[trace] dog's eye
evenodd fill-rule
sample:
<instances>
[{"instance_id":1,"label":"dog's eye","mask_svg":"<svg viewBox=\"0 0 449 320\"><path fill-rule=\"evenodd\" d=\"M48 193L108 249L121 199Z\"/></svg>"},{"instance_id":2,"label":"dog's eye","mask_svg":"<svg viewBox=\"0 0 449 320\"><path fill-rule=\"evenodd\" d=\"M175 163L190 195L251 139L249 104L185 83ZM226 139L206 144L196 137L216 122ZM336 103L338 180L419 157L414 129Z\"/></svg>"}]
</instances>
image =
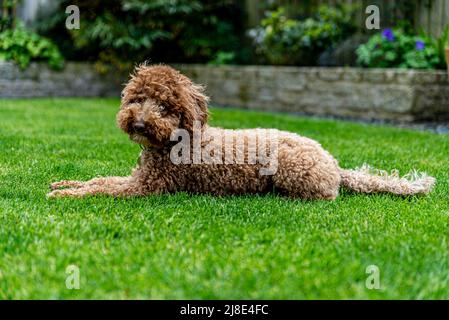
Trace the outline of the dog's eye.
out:
<instances>
[{"instance_id":1,"label":"dog's eye","mask_svg":"<svg viewBox=\"0 0 449 320\"><path fill-rule=\"evenodd\" d=\"M139 104L143 102L145 100L142 98L132 98L134 99L130 99L129 102L131 104Z\"/></svg>"},{"instance_id":2,"label":"dog's eye","mask_svg":"<svg viewBox=\"0 0 449 320\"><path fill-rule=\"evenodd\" d=\"M159 105L158 108L160 112L166 111L164 110L166 109L164 105Z\"/></svg>"}]
</instances>

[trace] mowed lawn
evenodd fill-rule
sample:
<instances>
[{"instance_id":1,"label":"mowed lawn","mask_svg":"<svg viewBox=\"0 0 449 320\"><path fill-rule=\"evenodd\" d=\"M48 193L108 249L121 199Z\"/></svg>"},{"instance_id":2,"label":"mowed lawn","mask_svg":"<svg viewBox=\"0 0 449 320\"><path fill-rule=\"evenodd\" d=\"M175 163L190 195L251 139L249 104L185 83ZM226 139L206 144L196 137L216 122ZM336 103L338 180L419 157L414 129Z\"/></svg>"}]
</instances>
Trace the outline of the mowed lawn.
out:
<instances>
[{"instance_id":1,"label":"mowed lawn","mask_svg":"<svg viewBox=\"0 0 449 320\"><path fill-rule=\"evenodd\" d=\"M183 194L121 199L99 196L81 199L46 199L49 182L62 179L89 179L96 176L128 175L141 149L115 126L115 115L120 101L111 99L38 99L34 100L0 100L0 299L32 299L133 298L142 299L335 299L364 299L449 298L449 136L379 126L228 109L212 109L211 124L230 128L273 127L288 130L316 139L339 159L341 166L352 169L365 163L387 170L398 168L403 174L414 168L435 176L439 184L430 196L404 198L387 195L361 195L343 191L335 202L291 200L275 196L214 197ZM380 268L380 290L366 288L367 268L370 264ZM80 289L72 291L66 287L68 265L79 267Z\"/></svg>"}]
</instances>

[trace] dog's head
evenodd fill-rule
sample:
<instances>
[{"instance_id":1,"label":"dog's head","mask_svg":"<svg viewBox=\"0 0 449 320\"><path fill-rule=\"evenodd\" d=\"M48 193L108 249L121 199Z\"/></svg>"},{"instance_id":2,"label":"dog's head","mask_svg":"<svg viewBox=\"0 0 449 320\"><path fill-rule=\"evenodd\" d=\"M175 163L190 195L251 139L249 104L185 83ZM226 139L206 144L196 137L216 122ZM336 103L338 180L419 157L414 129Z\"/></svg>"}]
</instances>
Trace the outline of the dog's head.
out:
<instances>
[{"instance_id":1,"label":"dog's head","mask_svg":"<svg viewBox=\"0 0 449 320\"><path fill-rule=\"evenodd\" d=\"M204 125L207 121L208 114L207 107L208 98L203 92L203 87L195 84L188 78L169 66L159 65L148 66L142 65L136 68L129 81L123 90L120 110L117 115L117 125L135 142L148 147L163 147L169 143L171 133L177 129L185 129L192 133L195 120Z\"/></svg>"}]
</instances>

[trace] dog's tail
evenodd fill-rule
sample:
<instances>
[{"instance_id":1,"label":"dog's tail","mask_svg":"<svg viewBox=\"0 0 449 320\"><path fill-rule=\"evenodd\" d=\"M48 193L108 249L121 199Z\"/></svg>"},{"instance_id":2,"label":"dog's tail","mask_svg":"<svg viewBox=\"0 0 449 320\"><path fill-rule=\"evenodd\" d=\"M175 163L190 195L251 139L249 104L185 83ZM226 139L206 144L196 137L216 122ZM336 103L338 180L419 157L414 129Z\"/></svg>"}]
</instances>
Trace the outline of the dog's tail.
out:
<instances>
[{"instance_id":1,"label":"dog's tail","mask_svg":"<svg viewBox=\"0 0 449 320\"><path fill-rule=\"evenodd\" d=\"M381 193L386 192L398 195L404 195L427 194L432 190L435 184L436 179L421 172L413 171L402 177L400 177L397 171L392 171L391 173L381 170L374 169L365 164L360 168L353 170L340 169L340 173L342 180L342 185L347 188L360 193Z\"/></svg>"}]
</instances>

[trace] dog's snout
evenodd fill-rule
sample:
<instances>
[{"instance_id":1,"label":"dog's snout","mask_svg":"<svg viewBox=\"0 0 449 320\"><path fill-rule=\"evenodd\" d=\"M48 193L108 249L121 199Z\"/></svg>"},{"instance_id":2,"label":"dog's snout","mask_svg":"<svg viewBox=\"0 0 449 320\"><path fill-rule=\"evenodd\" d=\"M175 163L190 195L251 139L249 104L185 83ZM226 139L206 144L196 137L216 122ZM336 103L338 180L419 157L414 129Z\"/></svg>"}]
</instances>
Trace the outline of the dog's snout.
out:
<instances>
[{"instance_id":1,"label":"dog's snout","mask_svg":"<svg viewBox=\"0 0 449 320\"><path fill-rule=\"evenodd\" d=\"M133 123L133 128L137 133L141 133L145 131L145 123L141 121L140 121Z\"/></svg>"}]
</instances>

